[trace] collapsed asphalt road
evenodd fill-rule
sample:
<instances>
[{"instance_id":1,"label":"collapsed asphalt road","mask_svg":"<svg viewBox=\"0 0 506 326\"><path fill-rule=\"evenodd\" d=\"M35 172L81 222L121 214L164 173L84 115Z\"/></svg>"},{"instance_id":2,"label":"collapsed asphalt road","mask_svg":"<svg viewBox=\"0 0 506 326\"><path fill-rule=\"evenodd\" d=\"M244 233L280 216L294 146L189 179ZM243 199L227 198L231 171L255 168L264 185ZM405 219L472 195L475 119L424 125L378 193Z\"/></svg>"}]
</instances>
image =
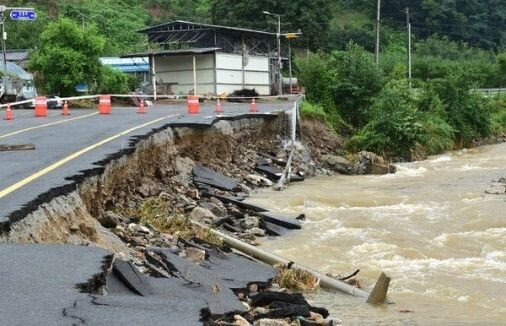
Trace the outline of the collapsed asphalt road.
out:
<instances>
[{"instance_id":1,"label":"collapsed asphalt road","mask_svg":"<svg viewBox=\"0 0 506 326\"><path fill-rule=\"evenodd\" d=\"M0 267L0 297L7 302L0 314L0 319L19 324L147 324L192 325L227 320L256 322L263 318L317 318L325 318L329 315L325 309L311 306L299 295L279 294L272 282L277 272L271 267L227 251L226 247L210 247L190 241L171 238L164 234L145 245L138 242L140 238L151 239L154 233L132 217L125 227L118 226L111 231L121 234L120 252L113 248L119 238L106 247L113 252L87 246L91 244L102 246L95 238L97 230L90 224L73 225L75 215L70 215L70 225L56 224L57 228L42 229L49 235L58 232L76 232L77 228L92 241L78 242L84 246L30 244L16 244L0 245L0 253L4 261L12 261L16 263ZM117 109L118 119L114 123L113 116L102 116L84 110L67 120L54 114L41 124L37 124L26 115L20 117L18 126L0 134L0 140L32 141L38 150L45 149L40 157L4 156L0 158L22 176L6 174L0 189L0 203L8 203L3 222L5 231L12 227L33 226L34 218L26 218L23 223L15 223L39 207L38 212L47 215L47 220L60 221L59 204L80 210L85 206L82 201L72 202L77 185L83 186L93 176L107 175L111 166L121 157L140 164L130 171L135 173L157 159L135 161L133 153L148 143L155 147L162 143L172 146L172 142L163 136L171 133L172 127L182 127L175 134L205 130L212 125L225 134L232 123L238 132L257 128L267 121L279 127L285 119L268 108L259 113L249 114L247 105L235 105L226 116L214 117L211 107L204 108L202 114L194 116L173 112L174 106L155 108L153 116L137 115L133 109ZM195 166L193 170L194 182L205 185L203 195L220 196L207 191L209 186L219 189L240 189L238 182L201 166ZM300 223L266 212L262 209L253 209L261 213L265 222L295 229L300 228ZM28 232L26 238L20 241L52 243L51 239L39 238ZM270 298L266 303L250 306L249 301L265 296ZM188 257L192 247L202 259L197 262ZM242 197L232 196L224 201L241 202ZM33 306L33 312L23 314L22 307ZM101 193L103 185L99 182L92 188ZM156 151L170 156L174 153L166 149ZM257 135L244 142L257 144ZM222 121L214 126L218 119L239 120L230 123ZM124 240L126 228L134 238ZM103 235L113 236L112 232L101 228ZM269 165L261 159L257 165L264 167ZM278 112L291 106L280 104ZM281 170L271 171L275 179ZM178 188L171 193L178 194L182 191ZM38 206L53 200L51 205ZM264 119L244 119L252 116ZM202 144L203 137L196 144ZM220 146L220 138L215 146Z\"/></svg>"},{"instance_id":2,"label":"collapsed asphalt road","mask_svg":"<svg viewBox=\"0 0 506 326\"><path fill-rule=\"evenodd\" d=\"M2 278L0 285L0 319L4 325L173 325L199 325L207 315L219 315L230 312L243 313L247 310L231 289L245 288L252 282L265 283L275 277L275 270L271 267L257 263L235 253L227 253L214 249L207 250L209 257L202 266L187 261L177 256L177 249L160 249L156 251L171 268L172 275L168 277L152 277L141 274L133 264L117 259L113 261L112 255L105 250L95 247L52 245L35 245L5 244L0 246L0 255L4 263L0 264L0 274Z\"/></svg>"},{"instance_id":3,"label":"collapsed asphalt road","mask_svg":"<svg viewBox=\"0 0 506 326\"><path fill-rule=\"evenodd\" d=\"M52 189L72 188L75 182L72 177L79 176L80 172L100 167L97 163L107 158L109 154L115 153L129 147L130 141L137 135L144 135L153 130L169 124L173 126L209 126L217 119L212 104L201 105L201 115L188 115L184 104L179 105L159 105L148 109L148 114L142 115L136 113L136 108L113 108L111 115L98 115L96 110L73 110L71 116L61 116L59 111L50 111L48 118L34 118L32 110L15 110L15 120L0 123L0 143L34 143L36 151L18 152L0 152L0 224L5 228L8 223L19 220L41 204L51 199L49 194ZM250 116L248 104L225 103L223 107L224 113L221 119L231 119ZM258 104L258 115L271 114L291 108L291 102Z\"/></svg>"}]
</instances>

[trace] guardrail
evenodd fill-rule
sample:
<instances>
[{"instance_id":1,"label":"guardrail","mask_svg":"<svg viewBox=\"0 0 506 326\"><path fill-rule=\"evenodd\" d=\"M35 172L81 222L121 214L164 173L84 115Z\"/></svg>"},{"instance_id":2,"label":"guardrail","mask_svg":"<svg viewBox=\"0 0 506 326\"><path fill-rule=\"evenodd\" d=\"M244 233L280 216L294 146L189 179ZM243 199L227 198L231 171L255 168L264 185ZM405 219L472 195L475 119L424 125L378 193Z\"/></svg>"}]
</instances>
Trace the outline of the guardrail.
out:
<instances>
[{"instance_id":1,"label":"guardrail","mask_svg":"<svg viewBox=\"0 0 506 326\"><path fill-rule=\"evenodd\" d=\"M485 88L483 89L475 89L471 90L474 92L487 94L485 95L490 96L498 94L506 93L506 88Z\"/></svg>"},{"instance_id":2,"label":"guardrail","mask_svg":"<svg viewBox=\"0 0 506 326\"><path fill-rule=\"evenodd\" d=\"M111 97L120 98L147 98L151 99L155 97L154 95L146 94L100 94L98 95L90 95L70 97L48 98L45 100L48 102L68 101L72 101L88 99L99 99L100 96L107 95ZM300 94L288 94L286 95L259 96L247 97L233 97L225 96L223 97L215 95L197 95L202 99L206 100L229 99L274 99L278 98L279 99L296 98L300 97ZM6 108L8 105L12 108L16 106L28 104L35 105L35 99L29 99L29 100L0 104L0 108ZM156 99L165 99L182 100L186 100L188 96L193 96L191 95L156 95Z\"/></svg>"}]
</instances>

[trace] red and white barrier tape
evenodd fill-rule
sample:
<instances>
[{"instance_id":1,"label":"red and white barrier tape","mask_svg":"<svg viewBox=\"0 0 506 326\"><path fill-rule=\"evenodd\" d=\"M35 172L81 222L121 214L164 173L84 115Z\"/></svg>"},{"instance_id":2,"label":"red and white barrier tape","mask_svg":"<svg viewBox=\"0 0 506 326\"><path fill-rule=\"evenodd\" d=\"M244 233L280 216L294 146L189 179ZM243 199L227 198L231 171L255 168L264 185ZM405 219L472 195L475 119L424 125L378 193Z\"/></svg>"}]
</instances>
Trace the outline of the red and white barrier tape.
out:
<instances>
[{"instance_id":1,"label":"red and white barrier tape","mask_svg":"<svg viewBox=\"0 0 506 326\"><path fill-rule=\"evenodd\" d=\"M295 97L296 98L301 96L301 94L289 94L285 95L271 95L267 96L245 97L230 97L228 96L222 97L218 95L199 95L199 98L210 100L223 99L275 99L277 98L282 99L291 98ZM48 102L65 101L72 101L90 99L97 99L102 95L87 95L85 96L64 97L58 98L47 98L46 101ZM114 98L155 98L155 95L145 94L106 94ZM9 104L11 108L17 106L21 105L28 104L34 105L36 99L31 99L10 103L0 104L0 108L6 108ZM156 100L163 99L185 100L189 96L193 95L156 95Z\"/></svg>"}]
</instances>

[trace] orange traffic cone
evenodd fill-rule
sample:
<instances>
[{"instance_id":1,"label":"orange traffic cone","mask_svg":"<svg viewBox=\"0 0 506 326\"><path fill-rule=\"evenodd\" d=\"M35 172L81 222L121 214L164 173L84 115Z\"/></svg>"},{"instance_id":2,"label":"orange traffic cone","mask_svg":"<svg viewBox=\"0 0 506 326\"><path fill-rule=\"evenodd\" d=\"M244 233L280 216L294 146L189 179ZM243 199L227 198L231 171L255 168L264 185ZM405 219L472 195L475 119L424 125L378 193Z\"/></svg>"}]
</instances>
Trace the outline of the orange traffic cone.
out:
<instances>
[{"instance_id":1,"label":"orange traffic cone","mask_svg":"<svg viewBox=\"0 0 506 326\"><path fill-rule=\"evenodd\" d=\"M4 120L13 120L14 118L13 113L10 107L10 105L7 105L6 111L5 115Z\"/></svg>"},{"instance_id":2,"label":"orange traffic cone","mask_svg":"<svg viewBox=\"0 0 506 326\"><path fill-rule=\"evenodd\" d=\"M146 112L145 103L144 105L144 100L141 100L139 105L137 113L138 112L140 114L145 114Z\"/></svg>"},{"instance_id":3,"label":"orange traffic cone","mask_svg":"<svg viewBox=\"0 0 506 326\"><path fill-rule=\"evenodd\" d=\"M250 111L251 113L255 113L258 112L257 107L257 105L254 98L253 98L250 105Z\"/></svg>"},{"instance_id":4,"label":"orange traffic cone","mask_svg":"<svg viewBox=\"0 0 506 326\"><path fill-rule=\"evenodd\" d=\"M67 101L65 101L63 107L63 109L61 115L70 115L70 112Z\"/></svg>"},{"instance_id":5,"label":"orange traffic cone","mask_svg":"<svg viewBox=\"0 0 506 326\"><path fill-rule=\"evenodd\" d=\"M224 111L222 111L222 107L219 97L217 100L215 112L216 114L220 114Z\"/></svg>"}]
</instances>

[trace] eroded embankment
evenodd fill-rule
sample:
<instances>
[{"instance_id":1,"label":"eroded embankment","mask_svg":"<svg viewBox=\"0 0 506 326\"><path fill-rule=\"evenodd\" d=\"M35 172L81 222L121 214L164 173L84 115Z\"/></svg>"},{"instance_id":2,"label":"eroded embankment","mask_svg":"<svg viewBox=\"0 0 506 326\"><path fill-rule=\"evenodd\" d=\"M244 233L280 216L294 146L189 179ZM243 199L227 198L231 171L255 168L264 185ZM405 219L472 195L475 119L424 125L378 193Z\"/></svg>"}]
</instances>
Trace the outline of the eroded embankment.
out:
<instances>
[{"instance_id":1,"label":"eroded embankment","mask_svg":"<svg viewBox=\"0 0 506 326\"><path fill-rule=\"evenodd\" d=\"M233 235L253 244L257 244L257 238L269 235L282 235L290 229L301 228L301 221L279 214L266 214L261 207L245 204L242 200L259 188L272 186L285 165L288 153L283 140L289 129L287 116L273 116L251 117L228 121L220 120L211 126L183 127L166 126L134 141L131 148L115 154L99 164L103 166L73 178L76 182L73 189L69 185L39 197L39 201L48 201L37 206L37 201L27 205L27 215L17 213L2 236L2 242L98 246L114 253L115 257L102 266L103 273L91 275L88 282L76 284L81 290L94 295L87 299L63 304L65 316L87 323L95 323L99 310L104 309L105 316L121 317L115 309L127 304L115 299L117 281L130 290L129 295L149 297L148 301L132 301L127 305L133 314L145 303L167 295L164 289L183 293L190 283L194 288L182 298L170 298L174 303L188 305L193 319L211 323L218 321L256 322L268 318L292 321L300 318L317 319L324 325L332 323L325 309L310 306L300 294L292 294L276 284L274 268L233 256L221 241L206 230L196 228L186 222L189 218ZM303 180L305 176L330 172L318 167L307 148L298 143L294 156L292 181ZM297 288L313 288L317 280L304 274L306 284L294 282ZM164 311L164 318L179 318L185 314Z\"/></svg>"},{"instance_id":2,"label":"eroded embankment","mask_svg":"<svg viewBox=\"0 0 506 326\"><path fill-rule=\"evenodd\" d=\"M209 128L167 127L157 130L135 142L132 148L113 155L102 163L103 167L94 171L84 171L82 175L74 178L77 183L77 190L56 197L38 207L24 217L16 217L3 235L3 240L10 242L80 244L93 243L117 253L125 253L126 247L112 232L99 223L105 212L134 208L137 200L162 195L171 199L169 206L174 214L184 214L188 196L198 196L198 190L192 183L191 168L197 163L216 168L229 175L243 177L245 169L254 168L253 156L259 151L271 152L279 146L279 135L285 132L287 127L283 115L270 117L249 118L227 121L221 120Z\"/></svg>"}]
</instances>

